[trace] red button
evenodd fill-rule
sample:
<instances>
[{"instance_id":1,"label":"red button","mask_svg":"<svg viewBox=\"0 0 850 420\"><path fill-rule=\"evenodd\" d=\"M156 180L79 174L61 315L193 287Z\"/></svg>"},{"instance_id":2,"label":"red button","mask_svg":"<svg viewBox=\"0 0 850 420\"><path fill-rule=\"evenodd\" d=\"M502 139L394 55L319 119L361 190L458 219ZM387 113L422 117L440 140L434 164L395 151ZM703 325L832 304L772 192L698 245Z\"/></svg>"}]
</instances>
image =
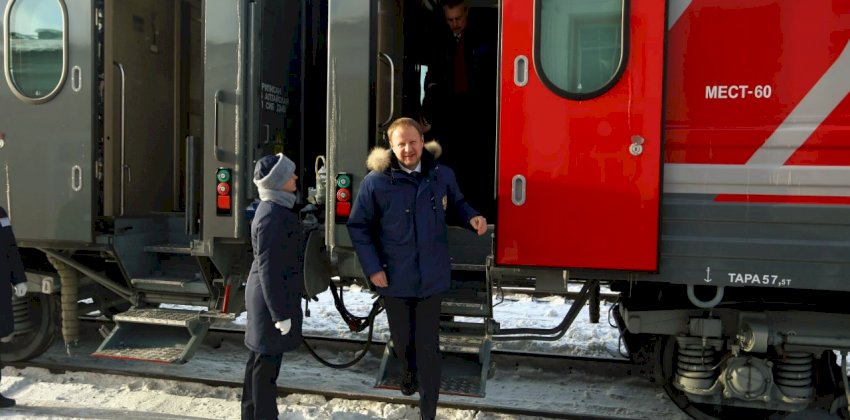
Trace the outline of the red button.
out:
<instances>
[{"instance_id":1,"label":"red button","mask_svg":"<svg viewBox=\"0 0 850 420\"><path fill-rule=\"evenodd\" d=\"M230 209L231 207L231 197L229 196L224 196L220 195L218 196L217 197L217 208L220 209Z\"/></svg>"},{"instance_id":2,"label":"red button","mask_svg":"<svg viewBox=\"0 0 850 420\"><path fill-rule=\"evenodd\" d=\"M217 193L220 195L228 195L230 192L230 188L231 190L230 184L223 182L222 182L217 185Z\"/></svg>"},{"instance_id":3,"label":"red button","mask_svg":"<svg viewBox=\"0 0 850 420\"><path fill-rule=\"evenodd\" d=\"M349 202L337 202L336 205L336 212L337 216L347 217L350 215L351 209L351 203Z\"/></svg>"},{"instance_id":4,"label":"red button","mask_svg":"<svg viewBox=\"0 0 850 420\"><path fill-rule=\"evenodd\" d=\"M350 200L351 196L350 192L347 188L342 188L337 191L336 196L338 201L342 201L345 202Z\"/></svg>"}]
</instances>

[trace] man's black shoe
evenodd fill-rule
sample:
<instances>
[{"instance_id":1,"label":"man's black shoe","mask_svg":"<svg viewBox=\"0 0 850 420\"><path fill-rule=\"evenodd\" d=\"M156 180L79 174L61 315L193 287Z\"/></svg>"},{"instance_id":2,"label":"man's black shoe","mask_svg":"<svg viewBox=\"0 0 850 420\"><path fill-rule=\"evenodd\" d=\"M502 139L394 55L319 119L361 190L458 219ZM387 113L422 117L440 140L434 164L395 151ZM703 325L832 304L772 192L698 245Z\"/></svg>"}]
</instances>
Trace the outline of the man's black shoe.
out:
<instances>
[{"instance_id":1,"label":"man's black shoe","mask_svg":"<svg viewBox=\"0 0 850 420\"><path fill-rule=\"evenodd\" d=\"M16 405L16 401L13 399L8 398L4 396L0 395L0 408L6 408L13 407Z\"/></svg>"},{"instance_id":2,"label":"man's black shoe","mask_svg":"<svg viewBox=\"0 0 850 420\"><path fill-rule=\"evenodd\" d=\"M417 379L415 373L410 371L406 371L403 375L400 388L402 394L406 396L412 395L416 392L418 388Z\"/></svg>"}]
</instances>

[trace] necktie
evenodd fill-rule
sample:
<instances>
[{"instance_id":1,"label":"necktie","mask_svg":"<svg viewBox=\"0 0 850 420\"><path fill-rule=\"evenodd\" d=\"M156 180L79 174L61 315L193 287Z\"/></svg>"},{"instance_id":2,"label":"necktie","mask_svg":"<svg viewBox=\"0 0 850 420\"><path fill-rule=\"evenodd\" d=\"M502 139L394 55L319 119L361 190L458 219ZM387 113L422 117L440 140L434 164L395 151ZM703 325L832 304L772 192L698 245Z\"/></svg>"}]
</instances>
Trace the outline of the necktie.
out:
<instances>
[{"instance_id":1,"label":"necktie","mask_svg":"<svg viewBox=\"0 0 850 420\"><path fill-rule=\"evenodd\" d=\"M454 62L455 66L454 76L454 88L456 94L466 93L468 89L467 82L467 68L465 60L465 49L464 38L461 34L456 37L456 49Z\"/></svg>"}]
</instances>

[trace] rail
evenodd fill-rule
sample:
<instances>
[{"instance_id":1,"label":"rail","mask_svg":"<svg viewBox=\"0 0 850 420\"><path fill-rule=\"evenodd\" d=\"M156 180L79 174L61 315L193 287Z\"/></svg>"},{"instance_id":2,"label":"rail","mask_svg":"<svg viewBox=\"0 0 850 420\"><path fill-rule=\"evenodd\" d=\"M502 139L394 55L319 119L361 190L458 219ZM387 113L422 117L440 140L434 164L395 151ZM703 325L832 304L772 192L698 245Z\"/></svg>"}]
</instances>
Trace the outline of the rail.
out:
<instances>
[{"instance_id":1,"label":"rail","mask_svg":"<svg viewBox=\"0 0 850 420\"><path fill-rule=\"evenodd\" d=\"M120 180L120 205L119 207L120 215L124 215L125 211L125 171L129 171L129 167L126 165L125 156L125 108L126 86L126 74L123 65L116 61L112 63L119 69L121 79L120 100L120 121L121 127L120 131L121 135L120 144L120 163L121 167Z\"/></svg>"}]
</instances>

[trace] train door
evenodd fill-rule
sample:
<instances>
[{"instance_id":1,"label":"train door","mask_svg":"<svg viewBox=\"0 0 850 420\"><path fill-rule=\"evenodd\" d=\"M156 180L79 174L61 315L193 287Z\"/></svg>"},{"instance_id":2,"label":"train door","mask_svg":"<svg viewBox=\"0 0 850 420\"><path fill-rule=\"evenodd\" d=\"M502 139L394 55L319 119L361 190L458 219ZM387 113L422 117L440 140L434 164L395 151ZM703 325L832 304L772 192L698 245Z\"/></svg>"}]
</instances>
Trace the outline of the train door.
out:
<instances>
[{"instance_id":1,"label":"train door","mask_svg":"<svg viewBox=\"0 0 850 420\"><path fill-rule=\"evenodd\" d=\"M358 2L346 0L330 0L328 6L328 24L327 155L330 180L343 172L351 178L354 195L367 171L364 164L371 145L381 144L386 126L401 114L403 51L402 16L404 0L381 0L374 2ZM345 225L340 223L328 223L326 235L331 246L350 246ZM331 221L340 215L347 216L345 205L333 205L337 200L335 187L327 190L328 216ZM355 270L356 276L363 275Z\"/></svg>"},{"instance_id":2,"label":"train door","mask_svg":"<svg viewBox=\"0 0 850 420\"><path fill-rule=\"evenodd\" d=\"M588 2L576 0L504 0L502 4L498 195L499 224L496 230L496 254L497 264L655 271L658 263L658 237L661 155L662 101L665 18L665 3L615 0Z\"/></svg>"},{"instance_id":3,"label":"train door","mask_svg":"<svg viewBox=\"0 0 850 420\"><path fill-rule=\"evenodd\" d=\"M199 160L203 162L201 174L202 202L201 210L202 220L202 238L244 238L248 228L239 210L245 208L244 192L247 173L244 146L246 142L245 100L244 93L246 79L246 40L250 39L246 19L250 14L248 2L227 0L206 0L204 4L203 20L205 25L204 34L204 87L203 91L204 131L203 145ZM229 199L218 199L216 193L220 181L227 182L229 187L224 195Z\"/></svg>"},{"instance_id":4,"label":"train door","mask_svg":"<svg viewBox=\"0 0 850 420\"><path fill-rule=\"evenodd\" d=\"M176 4L169 0L112 0L104 2L104 81L105 85L104 106L105 195L104 212L106 216L140 215L177 210L178 204L179 178L175 169L175 160L180 156L182 144L175 129L177 86L175 28Z\"/></svg>"},{"instance_id":5,"label":"train door","mask_svg":"<svg viewBox=\"0 0 850 420\"><path fill-rule=\"evenodd\" d=\"M0 0L0 10L4 11L2 24L3 40L2 49L5 81L0 88L0 180L4 193L0 195L0 202L8 211L14 224L16 234L21 241L91 242L93 237L93 215L98 187L95 172L94 146L98 132L96 104L97 80L93 1L84 0L68 2L61 0L20 1Z\"/></svg>"},{"instance_id":6,"label":"train door","mask_svg":"<svg viewBox=\"0 0 850 420\"><path fill-rule=\"evenodd\" d=\"M300 21L303 12L299 2L257 1L252 6L252 26L257 29L252 31L252 42L250 53L252 60L252 68L249 83L253 88L249 90L249 116L251 122L249 143L253 145L249 159L252 162L266 154L284 153L294 161L299 162L301 134L300 120L301 66L301 42Z\"/></svg>"},{"instance_id":7,"label":"train door","mask_svg":"<svg viewBox=\"0 0 850 420\"><path fill-rule=\"evenodd\" d=\"M202 185L203 238L245 238L249 227L243 214L248 202L256 196L252 182L254 160L268 153L285 153L296 162L300 160L301 140L300 127L301 33L304 1L251 1L209 0L204 3L204 20L206 27L204 35L204 134ZM225 193L219 189L222 180L230 187ZM222 200L221 193L228 198Z\"/></svg>"}]
</instances>

